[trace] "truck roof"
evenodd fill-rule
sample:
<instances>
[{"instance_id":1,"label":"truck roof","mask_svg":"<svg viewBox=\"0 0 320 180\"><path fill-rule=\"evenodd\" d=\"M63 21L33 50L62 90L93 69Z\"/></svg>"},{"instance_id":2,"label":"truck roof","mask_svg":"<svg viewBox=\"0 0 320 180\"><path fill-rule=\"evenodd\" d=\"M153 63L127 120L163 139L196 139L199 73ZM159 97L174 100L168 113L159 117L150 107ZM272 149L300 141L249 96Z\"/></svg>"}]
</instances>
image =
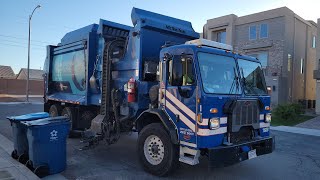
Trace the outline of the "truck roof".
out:
<instances>
[{"instance_id":1,"label":"truck roof","mask_svg":"<svg viewBox=\"0 0 320 180\"><path fill-rule=\"evenodd\" d=\"M205 46L200 46L196 44L179 44L181 45L176 45L164 48L162 51L163 52L167 52L172 53L176 51L177 50L174 50L178 48L181 54L182 53L189 54L194 52L195 51L199 51L199 48L201 48L200 52L201 51L204 51L210 53L216 53L222 55L230 56L234 56L237 58L239 58L256 62L261 62L256 58L251 56L245 55L238 53L234 52L230 53L231 51L226 50L218 48Z\"/></svg>"},{"instance_id":2,"label":"truck roof","mask_svg":"<svg viewBox=\"0 0 320 180\"><path fill-rule=\"evenodd\" d=\"M87 38L87 37L90 32L94 32L96 33L99 25L95 24L91 24L91 25L86 26L82 28L69 32L61 39L61 43L58 44L60 45L64 45L72 43L78 41L80 41Z\"/></svg>"}]
</instances>

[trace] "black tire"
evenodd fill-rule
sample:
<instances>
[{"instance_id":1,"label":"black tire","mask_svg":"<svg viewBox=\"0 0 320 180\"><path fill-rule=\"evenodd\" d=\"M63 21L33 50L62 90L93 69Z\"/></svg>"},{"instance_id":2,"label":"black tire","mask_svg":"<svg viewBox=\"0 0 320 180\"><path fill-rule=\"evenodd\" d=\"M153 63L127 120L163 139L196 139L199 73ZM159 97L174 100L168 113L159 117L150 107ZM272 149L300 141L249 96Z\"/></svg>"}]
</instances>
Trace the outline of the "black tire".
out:
<instances>
[{"instance_id":1,"label":"black tire","mask_svg":"<svg viewBox=\"0 0 320 180\"><path fill-rule=\"evenodd\" d=\"M74 111L72 107L65 107L62 111L61 116L64 116L69 118L71 124L70 129L70 130L74 130L75 129L74 120L74 115L75 117Z\"/></svg>"},{"instance_id":2,"label":"black tire","mask_svg":"<svg viewBox=\"0 0 320 180\"><path fill-rule=\"evenodd\" d=\"M17 151L15 150L13 150L11 154L11 157L14 159L18 159Z\"/></svg>"},{"instance_id":3,"label":"black tire","mask_svg":"<svg viewBox=\"0 0 320 180\"><path fill-rule=\"evenodd\" d=\"M18 161L23 164L25 164L29 159L29 158L28 154L24 154L26 153L23 154L18 157Z\"/></svg>"},{"instance_id":4,"label":"black tire","mask_svg":"<svg viewBox=\"0 0 320 180\"><path fill-rule=\"evenodd\" d=\"M36 168L35 167L34 173L40 178L42 178L49 175L49 170L48 166L40 166Z\"/></svg>"},{"instance_id":5,"label":"black tire","mask_svg":"<svg viewBox=\"0 0 320 180\"><path fill-rule=\"evenodd\" d=\"M153 123L144 127L139 134L138 141L138 153L140 162L145 170L146 171L154 175L159 176L166 176L172 172L178 167L179 163L179 149L178 145L173 144L168 133L165 129L163 125L159 123ZM151 164L147 159L145 155L144 149L145 141L146 141L148 137L152 136L152 135L156 136L162 141L164 148L164 156L160 163L156 165Z\"/></svg>"},{"instance_id":6,"label":"black tire","mask_svg":"<svg viewBox=\"0 0 320 180\"><path fill-rule=\"evenodd\" d=\"M64 116L69 117L70 122L71 124L69 132L69 138L77 138L81 137L81 131L78 131L77 128L75 120L75 115L74 108L72 107L65 107L62 111L61 116Z\"/></svg>"},{"instance_id":7,"label":"black tire","mask_svg":"<svg viewBox=\"0 0 320 180\"><path fill-rule=\"evenodd\" d=\"M33 164L31 160L28 160L25 164L26 167L32 171L34 171Z\"/></svg>"},{"instance_id":8,"label":"black tire","mask_svg":"<svg viewBox=\"0 0 320 180\"><path fill-rule=\"evenodd\" d=\"M61 113L61 106L56 104L54 104L50 106L49 111L50 117L55 117L60 115Z\"/></svg>"}]
</instances>

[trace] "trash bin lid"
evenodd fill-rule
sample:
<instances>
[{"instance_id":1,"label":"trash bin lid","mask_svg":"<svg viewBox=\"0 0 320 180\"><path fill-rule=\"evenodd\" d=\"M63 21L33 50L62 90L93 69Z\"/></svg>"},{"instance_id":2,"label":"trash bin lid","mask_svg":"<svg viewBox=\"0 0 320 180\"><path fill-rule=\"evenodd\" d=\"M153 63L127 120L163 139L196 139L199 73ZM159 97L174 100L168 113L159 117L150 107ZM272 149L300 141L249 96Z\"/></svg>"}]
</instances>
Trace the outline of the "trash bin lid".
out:
<instances>
[{"instance_id":1,"label":"trash bin lid","mask_svg":"<svg viewBox=\"0 0 320 180\"><path fill-rule=\"evenodd\" d=\"M37 120L31 121L21 121L22 124L29 126L40 126L49 124L64 123L68 123L70 122L68 117L64 116L60 116L56 117L51 117Z\"/></svg>"},{"instance_id":2,"label":"trash bin lid","mask_svg":"<svg viewBox=\"0 0 320 180\"><path fill-rule=\"evenodd\" d=\"M47 118L49 117L49 113L45 112L39 112L37 113L33 113L17 116L11 116L7 117L8 120L13 121L29 121L39 119Z\"/></svg>"}]
</instances>

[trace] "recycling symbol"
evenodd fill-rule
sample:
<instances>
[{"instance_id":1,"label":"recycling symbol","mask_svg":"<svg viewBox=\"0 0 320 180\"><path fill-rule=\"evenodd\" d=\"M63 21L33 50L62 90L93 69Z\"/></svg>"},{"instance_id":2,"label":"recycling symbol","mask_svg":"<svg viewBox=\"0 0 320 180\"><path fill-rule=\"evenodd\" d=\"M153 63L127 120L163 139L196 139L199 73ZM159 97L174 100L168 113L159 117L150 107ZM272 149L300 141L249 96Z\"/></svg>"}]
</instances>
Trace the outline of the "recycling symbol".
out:
<instances>
[{"instance_id":1,"label":"recycling symbol","mask_svg":"<svg viewBox=\"0 0 320 180\"><path fill-rule=\"evenodd\" d=\"M58 131L54 130L50 132L50 140L57 140L58 138Z\"/></svg>"}]
</instances>

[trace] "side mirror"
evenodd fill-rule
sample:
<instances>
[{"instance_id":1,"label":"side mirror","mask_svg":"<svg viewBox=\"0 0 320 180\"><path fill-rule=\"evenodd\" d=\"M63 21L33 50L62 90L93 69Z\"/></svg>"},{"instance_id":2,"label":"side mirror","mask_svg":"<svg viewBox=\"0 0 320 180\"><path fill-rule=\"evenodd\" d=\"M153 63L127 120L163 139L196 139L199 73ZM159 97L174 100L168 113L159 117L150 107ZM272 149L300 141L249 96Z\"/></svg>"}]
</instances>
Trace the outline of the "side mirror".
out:
<instances>
[{"instance_id":1,"label":"side mirror","mask_svg":"<svg viewBox=\"0 0 320 180\"><path fill-rule=\"evenodd\" d=\"M172 59L173 56L172 55L168 53L164 53L164 61Z\"/></svg>"}]
</instances>

